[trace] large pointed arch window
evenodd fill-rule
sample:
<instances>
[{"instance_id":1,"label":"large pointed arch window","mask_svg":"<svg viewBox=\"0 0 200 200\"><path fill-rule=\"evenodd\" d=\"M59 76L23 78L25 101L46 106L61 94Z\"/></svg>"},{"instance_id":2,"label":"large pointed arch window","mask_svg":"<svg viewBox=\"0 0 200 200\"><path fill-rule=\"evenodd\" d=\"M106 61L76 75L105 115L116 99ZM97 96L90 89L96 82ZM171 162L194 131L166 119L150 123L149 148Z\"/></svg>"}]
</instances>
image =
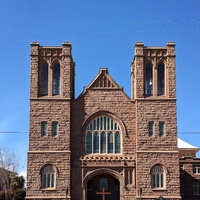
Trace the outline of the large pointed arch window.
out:
<instances>
[{"instance_id":1,"label":"large pointed arch window","mask_svg":"<svg viewBox=\"0 0 200 200\"><path fill-rule=\"evenodd\" d=\"M86 153L89 154L117 154L121 153L121 130L119 124L112 118L108 116L100 116L95 118L89 123L89 124L86 130L86 138L85 136L86 142Z\"/></svg>"},{"instance_id":2,"label":"large pointed arch window","mask_svg":"<svg viewBox=\"0 0 200 200\"><path fill-rule=\"evenodd\" d=\"M162 63L158 65L157 69L157 73L158 87L158 95L164 95L165 91L165 68L163 63Z\"/></svg>"},{"instance_id":3,"label":"large pointed arch window","mask_svg":"<svg viewBox=\"0 0 200 200\"><path fill-rule=\"evenodd\" d=\"M53 95L57 95L60 94L60 65L61 64L57 63L53 66Z\"/></svg>"},{"instance_id":4,"label":"large pointed arch window","mask_svg":"<svg viewBox=\"0 0 200 200\"><path fill-rule=\"evenodd\" d=\"M41 68L41 70L40 77L41 75L40 84L40 94L43 95L48 95L48 64L46 63L44 63Z\"/></svg>"},{"instance_id":5,"label":"large pointed arch window","mask_svg":"<svg viewBox=\"0 0 200 200\"><path fill-rule=\"evenodd\" d=\"M153 95L153 68L151 63L150 63L146 65L145 72L145 95Z\"/></svg>"}]
</instances>

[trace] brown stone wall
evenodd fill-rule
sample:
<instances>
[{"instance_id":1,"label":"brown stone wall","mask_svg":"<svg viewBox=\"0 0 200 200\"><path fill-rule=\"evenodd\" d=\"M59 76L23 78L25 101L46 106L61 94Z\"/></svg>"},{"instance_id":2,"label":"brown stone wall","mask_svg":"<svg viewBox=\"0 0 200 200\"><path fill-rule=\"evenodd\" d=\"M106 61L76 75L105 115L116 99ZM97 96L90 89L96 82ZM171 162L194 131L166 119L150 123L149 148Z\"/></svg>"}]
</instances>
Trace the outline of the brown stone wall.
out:
<instances>
[{"instance_id":1,"label":"brown stone wall","mask_svg":"<svg viewBox=\"0 0 200 200\"><path fill-rule=\"evenodd\" d=\"M137 159L136 163L138 164L136 166L137 170L136 183L138 190L142 187L142 192L143 196L150 196L154 197L165 196L165 197L169 196L173 196L175 197L180 196L179 189L179 169L178 154L176 153L155 152L140 152L142 153L137 153ZM165 179L166 184L166 188L154 190L151 186L151 175L150 171L152 166L156 164L160 164L164 166L166 176Z\"/></svg>"},{"instance_id":2,"label":"brown stone wall","mask_svg":"<svg viewBox=\"0 0 200 200\"><path fill-rule=\"evenodd\" d=\"M101 69L99 74L90 85L86 88L78 99L74 100L74 64L71 53L71 47L70 43L63 43L61 47L42 47L37 43L31 43L31 78L30 101L30 128L29 143L28 164L27 197L33 196L41 200L43 196L50 199L59 199L59 196L66 197L66 187L72 200L86 200L85 191L87 182L84 178L88 177L92 172L94 176L101 177L101 171L95 174L96 170L102 170L102 174L109 174L110 180L114 177L120 181L120 190L121 200L128 200L139 196L139 189L142 188L142 193L143 199L153 199L157 198L161 195L169 199L179 199L179 167L177 145L176 94L175 75L175 47L174 43L169 43L164 47L144 47L144 43L137 43L135 49L135 57L132 63L132 93L133 99L130 99L108 74L106 69ZM122 153L115 155L85 155L85 129L91 118L101 115L107 114L120 123L123 128L122 137ZM52 75L49 76L49 94L46 96L40 96L38 88L39 84L39 67L43 62L47 62L51 68L55 62L59 62L61 67L61 94L53 96L51 91L52 85ZM41 168L46 164L51 164L56 167L57 171L56 180L56 188L53 190L45 190L41 189L41 179L40 174ZM151 186L151 175L150 173L151 167L156 164L160 164L164 166L166 177L166 188L162 190L153 190ZM152 61L154 72L154 92L153 96L149 97L144 96L144 65L151 60ZM165 95L157 96L157 89L156 66L160 61L164 62L166 73L166 91ZM155 134L151 137L148 136L148 121L154 121L155 125ZM48 132L47 136L41 137L41 121L47 121L47 126ZM58 121L58 136L53 137L51 134L52 130L52 121ZM159 137L159 121L165 122L165 136Z\"/></svg>"},{"instance_id":3,"label":"brown stone wall","mask_svg":"<svg viewBox=\"0 0 200 200\"><path fill-rule=\"evenodd\" d=\"M38 196L38 198L41 198L41 196L49 196L49 198L57 196L65 196L66 194L66 189L67 187L70 191L70 153L71 152L68 151L64 152L29 152L28 155L28 169L27 173L28 177L27 184L27 197L34 196ZM41 168L46 164L51 164L57 169L56 178L56 185L55 189L41 189L41 173L40 175Z\"/></svg>"},{"instance_id":4,"label":"brown stone wall","mask_svg":"<svg viewBox=\"0 0 200 200\"><path fill-rule=\"evenodd\" d=\"M29 143L28 162L27 185L27 198L37 199L36 198L42 199L42 196L49 196L50 199L53 198L57 199L66 197L66 188L68 188L68 195L70 196L71 157L70 150L70 124L71 102L71 98L73 98L74 92L74 63L71 54L71 43L63 43L61 47L47 47L41 46L37 43L31 43L31 73L30 80L31 78L30 97L30 120ZM41 168L46 164L51 164L57 169L56 180L56 186L55 190L41 189L41 179L40 174ZM39 87L40 83L39 78L40 68L45 61L48 65L49 69L48 82L48 95L42 97L39 92ZM56 62L60 63L60 83L61 89L59 95L52 95L52 67ZM52 136L52 121L58 121L58 136ZM41 121L47 121L47 135L42 137L41 130Z\"/></svg>"},{"instance_id":5,"label":"brown stone wall","mask_svg":"<svg viewBox=\"0 0 200 200\"><path fill-rule=\"evenodd\" d=\"M54 99L44 100L39 99L41 100L32 100L30 103L30 126L29 147L29 151L43 151L43 150L47 151L70 150L70 101L64 100L56 100ZM58 135L53 137L52 134L52 121L58 121ZM41 122L43 121L47 121L47 136L41 136Z\"/></svg>"},{"instance_id":6,"label":"brown stone wall","mask_svg":"<svg viewBox=\"0 0 200 200\"><path fill-rule=\"evenodd\" d=\"M79 159L79 157L85 154L85 146L83 145L85 140L85 136L83 130L85 129L82 126L85 120L90 116L97 112L102 111L106 111L110 112L121 120L125 126L126 132L122 133L123 135L123 154L128 155L134 155L135 151L135 123L136 125L135 118L135 112L134 103L130 102L130 99L122 91L118 90L88 90L84 96L74 102L73 101L72 113L71 118L72 116L72 122L71 145L71 149L73 156L73 160ZM80 151L75 151L78 147Z\"/></svg>"},{"instance_id":7,"label":"brown stone wall","mask_svg":"<svg viewBox=\"0 0 200 200\"><path fill-rule=\"evenodd\" d=\"M122 133L122 156L130 156L135 157L135 146L136 142L135 133L135 123L136 125L135 116L135 107L134 102L131 102L129 98L125 95L123 91L118 89L100 90L96 90L92 89L86 91L86 93L74 102L72 104L72 124L71 141L72 163L72 169L76 167L76 174L81 174L81 166L80 157L85 155L85 138L84 129L83 125L86 119L97 112L106 111L112 113L114 118L119 118L123 122L126 131ZM72 185L72 196L74 195L80 199L82 195L81 185L82 179L76 179L76 184ZM103 167L100 165L96 165L96 168ZM122 161L120 165L123 165L123 161Z\"/></svg>"},{"instance_id":8,"label":"brown stone wall","mask_svg":"<svg viewBox=\"0 0 200 200\"><path fill-rule=\"evenodd\" d=\"M176 114L176 102L173 100L146 100L144 101L137 101L137 150L160 151L177 151L177 132L176 127L177 129ZM154 135L150 137L148 135L148 122L150 121L154 122ZM163 136L159 136L159 122L161 121L165 122L165 135Z\"/></svg>"}]
</instances>

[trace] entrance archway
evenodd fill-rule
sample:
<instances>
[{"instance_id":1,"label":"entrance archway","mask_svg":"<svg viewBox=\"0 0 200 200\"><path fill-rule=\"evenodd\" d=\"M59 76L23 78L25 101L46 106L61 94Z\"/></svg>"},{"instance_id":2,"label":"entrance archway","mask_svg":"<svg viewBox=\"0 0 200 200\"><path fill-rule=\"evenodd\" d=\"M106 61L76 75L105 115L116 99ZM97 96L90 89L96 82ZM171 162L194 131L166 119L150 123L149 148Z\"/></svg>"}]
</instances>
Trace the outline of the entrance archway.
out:
<instances>
[{"instance_id":1,"label":"entrance archway","mask_svg":"<svg viewBox=\"0 0 200 200\"><path fill-rule=\"evenodd\" d=\"M86 200L120 200L120 183L118 179L113 176L109 174L103 173L104 174L99 174L92 177L87 181L87 186L86 190L87 196Z\"/></svg>"}]
</instances>

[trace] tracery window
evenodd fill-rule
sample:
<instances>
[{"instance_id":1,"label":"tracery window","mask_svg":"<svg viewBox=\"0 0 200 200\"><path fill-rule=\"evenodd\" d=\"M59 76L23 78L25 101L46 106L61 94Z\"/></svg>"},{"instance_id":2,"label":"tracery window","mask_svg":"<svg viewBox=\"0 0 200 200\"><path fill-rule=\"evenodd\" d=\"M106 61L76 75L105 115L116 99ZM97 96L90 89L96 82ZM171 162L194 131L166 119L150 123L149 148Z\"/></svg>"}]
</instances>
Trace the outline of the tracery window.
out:
<instances>
[{"instance_id":1,"label":"tracery window","mask_svg":"<svg viewBox=\"0 0 200 200\"><path fill-rule=\"evenodd\" d=\"M56 175L54 167L51 165L46 166L44 169L43 167L42 174L42 187L43 189L48 188L54 188L55 186L55 177Z\"/></svg>"},{"instance_id":2,"label":"tracery window","mask_svg":"<svg viewBox=\"0 0 200 200\"><path fill-rule=\"evenodd\" d=\"M151 65L150 63L146 65L145 72L145 95L153 95L153 70L152 63Z\"/></svg>"},{"instance_id":3,"label":"tracery window","mask_svg":"<svg viewBox=\"0 0 200 200\"><path fill-rule=\"evenodd\" d=\"M151 171L152 184L152 188L163 188L164 186L164 171L162 167L158 165L157 165L153 167Z\"/></svg>"},{"instance_id":4,"label":"tracery window","mask_svg":"<svg viewBox=\"0 0 200 200\"><path fill-rule=\"evenodd\" d=\"M41 74L40 85L40 94L43 95L48 95L48 64L46 63L42 65L41 69L41 73L40 76Z\"/></svg>"},{"instance_id":5,"label":"tracery window","mask_svg":"<svg viewBox=\"0 0 200 200\"><path fill-rule=\"evenodd\" d=\"M54 65L53 68L53 95L57 95L60 94L60 64L58 63Z\"/></svg>"},{"instance_id":6,"label":"tracery window","mask_svg":"<svg viewBox=\"0 0 200 200\"><path fill-rule=\"evenodd\" d=\"M119 124L112 118L108 116L98 116L90 122L86 130L86 153L89 154L110 154L121 153L121 130Z\"/></svg>"}]
</instances>

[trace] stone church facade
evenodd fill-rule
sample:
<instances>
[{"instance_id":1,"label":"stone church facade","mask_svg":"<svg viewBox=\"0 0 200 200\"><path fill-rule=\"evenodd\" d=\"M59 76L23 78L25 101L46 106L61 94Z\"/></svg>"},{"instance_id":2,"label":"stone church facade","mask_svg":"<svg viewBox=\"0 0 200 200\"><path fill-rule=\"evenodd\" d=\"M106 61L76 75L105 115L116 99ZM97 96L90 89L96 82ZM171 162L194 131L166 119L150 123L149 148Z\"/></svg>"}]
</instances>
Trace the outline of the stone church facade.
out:
<instances>
[{"instance_id":1,"label":"stone church facade","mask_svg":"<svg viewBox=\"0 0 200 200\"><path fill-rule=\"evenodd\" d=\"M141 42L135 44L135 54L131 64L132 88L132 98L128 97L123 90L113 79L105 68L99 69L99 73L77 98L75 98L75 63L72 56L72 48L70 43L64 43L58 47L46 47L34 42L31 46L31 74L30 97L30 126L27 179L27 194L26 199L51 199L62 200L66 199L77 200L100 200L104 198L110 200L156 199L160 197L171 200L180 199L179 158L177 147L176 91L175 60L175 44L170 42L165 47L147 47Z\"/></svg>"}]
</instances>

